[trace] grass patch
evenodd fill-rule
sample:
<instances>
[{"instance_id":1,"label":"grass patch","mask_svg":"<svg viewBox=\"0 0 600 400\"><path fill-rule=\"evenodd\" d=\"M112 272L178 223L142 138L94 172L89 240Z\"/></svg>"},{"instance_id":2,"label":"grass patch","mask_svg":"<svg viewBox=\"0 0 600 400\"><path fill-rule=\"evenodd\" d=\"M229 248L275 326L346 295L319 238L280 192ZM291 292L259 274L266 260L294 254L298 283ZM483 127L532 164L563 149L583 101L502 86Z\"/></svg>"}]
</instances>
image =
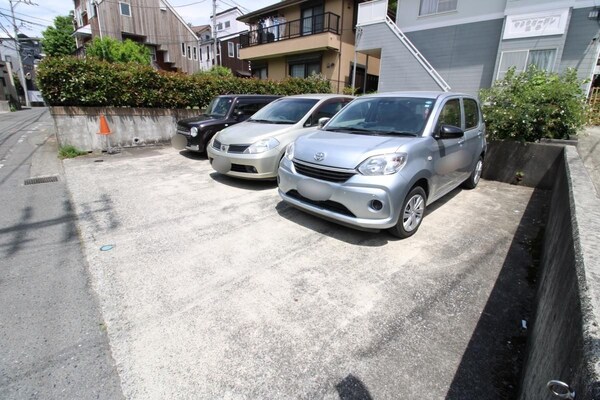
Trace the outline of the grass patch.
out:
<instances>
[{"instance_id":1,"label":"grass patch","mask_svg":"<svg viewBox=\"0 0 600 400\"><path fill-rule=\"evenodd\" d=\"M74 158L78 156L85 155L88 153L86 151L82 151L71 145L65 145L67 146L62 146L59 150L59 159Z\"/></svg>"}]
</instances>

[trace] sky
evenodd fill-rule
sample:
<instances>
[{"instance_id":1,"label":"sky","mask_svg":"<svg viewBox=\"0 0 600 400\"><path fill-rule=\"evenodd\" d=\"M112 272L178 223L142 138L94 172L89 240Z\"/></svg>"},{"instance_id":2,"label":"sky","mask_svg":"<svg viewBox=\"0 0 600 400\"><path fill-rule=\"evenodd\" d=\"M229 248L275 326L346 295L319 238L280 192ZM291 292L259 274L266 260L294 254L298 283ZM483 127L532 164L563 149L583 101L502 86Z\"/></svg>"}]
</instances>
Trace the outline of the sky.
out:
<instances>
[{"instance_id":1,"label":"sky","mask_svg":"<svg viewBox=\"0 0 600 400\"><path fill-rule=\"evenodd\" d=\"M13 0L15 7L15 17L20 32L32 37L41 37L41 33L47 26L52 25L55 16L67 16L74 6L73 0ZM212 0L165 0L170 3L185 21L194 25L209 24L212 11ZM217 0L217 12L225 10L237 5L245 13L256 10L277 2L278 0ZM7 32L13 35L9 0L0 0L0 37L7 37Z\"/></svg>"}]
</instances>

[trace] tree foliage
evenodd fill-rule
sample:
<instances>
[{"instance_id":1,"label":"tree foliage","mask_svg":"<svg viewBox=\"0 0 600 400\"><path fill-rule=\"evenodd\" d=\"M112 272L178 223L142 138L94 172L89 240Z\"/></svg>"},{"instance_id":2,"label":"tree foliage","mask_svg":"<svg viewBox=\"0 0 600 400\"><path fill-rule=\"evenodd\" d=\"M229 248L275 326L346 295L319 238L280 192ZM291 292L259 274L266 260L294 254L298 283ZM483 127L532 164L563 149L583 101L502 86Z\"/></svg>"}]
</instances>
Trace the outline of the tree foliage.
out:
<instances>
[{"instance_id":1,"label":"tree foliage","mask_svg":"<svg viewBox=\"0 0 600 400\"><path fill-rule=\"evenodd\" d=\"M42 32L42 38L41 42L44 53L48 56L55 56L72 55L76 50L76 42L72 35L74 31L72 16L57 16L54 20L54 25L49 27Z\"/></svg>"},{"instance_id":2,"label":"tree foliage","mask_svg":"<svg viewBox=\"0 0 600 400\"><path fill-rule=\"evenodd\" d=\"M149 66L132 63L111 63L93 58L80 59L72 57L45 58L40 64L37 73L37 83L47 103L53 106L107 106L130 107L171 108L205 108L214 96L225 94L272 94L287 95L309 93L331 93L330 82L318 74L307 78L288 78L282 81L272 81L205 74L199 75L189 75L181 73L158 71Z\"/></svg>"},{"instance_id":3,"label":"tree foliage","mask_svg":"<svg viewBox=\"0 0 600 400\"><path fill-rule=\"evenodd\" d=\"M561 75L544 71L530 66L524 73L516 73L514 68L510 69L502 80L497 81L491 88L480 90L480 98L483 105L482 109L487 127L488 137L493 140L513 140L534 142L542 138L567 139L574 134L584 125L586 117L586 97L582 88L583 82L577 78L576 70L570 69Z\"/></svg>"},{"instance_id":4,"label":"tree foliage","mask_svg":"<svg viewBox=\"0 0 600 400\"><path fill-rule=\"evenodd\" d=\"M150 52L148 48L129 39L122 41L109 37L102 38L104 39L96 38L86 47L86 55L89 57L93 57L113 63L125 63L132 62L145 65L150 65Z\"/></svg>"}]
</instances>

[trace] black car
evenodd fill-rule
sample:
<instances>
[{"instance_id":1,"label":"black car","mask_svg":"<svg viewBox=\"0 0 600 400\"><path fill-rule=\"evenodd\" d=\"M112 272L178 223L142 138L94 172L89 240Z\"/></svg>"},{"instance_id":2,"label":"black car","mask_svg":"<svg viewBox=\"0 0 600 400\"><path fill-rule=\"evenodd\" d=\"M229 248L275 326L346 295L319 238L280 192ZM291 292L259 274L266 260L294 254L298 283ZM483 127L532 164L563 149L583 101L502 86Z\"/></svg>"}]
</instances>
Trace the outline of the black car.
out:
<instances>
[{"instance_id":1,"label":"black car","mask_svg":"<svg viewBox=\"0 0 600 400\"><path fill-rule=\"evenodd\" d=\"M268 95L224 95L213 98L203 114L199 116L185 119L178 121L176 135L184 137L186 141L185 148L192 151L202 152L206 151L206 146L215 133L227 127L246 120L256 112L269 103L282 96Z\"/></svg>"}]
</instances>

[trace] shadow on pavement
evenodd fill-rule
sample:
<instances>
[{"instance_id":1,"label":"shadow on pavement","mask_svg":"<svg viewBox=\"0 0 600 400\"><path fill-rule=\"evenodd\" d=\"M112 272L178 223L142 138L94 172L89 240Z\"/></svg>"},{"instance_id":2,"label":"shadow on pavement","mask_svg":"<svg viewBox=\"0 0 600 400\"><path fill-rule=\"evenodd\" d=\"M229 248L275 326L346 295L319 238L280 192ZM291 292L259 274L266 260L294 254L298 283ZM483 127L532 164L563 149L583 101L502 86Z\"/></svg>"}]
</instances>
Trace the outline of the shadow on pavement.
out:
<instances>
[{"instance_id":1,"label":"shadow on pavement","mask_svg":"<svg viewBox=\"0 0 600 400\"><path fill-rule=\"evenodd\" d=\"M274 180L246 180L239 178L235 178L215 172L213 172L208 175L215 181L232 187L248 190L258 191L265 190L275 190L277 187L277 182Z\"/></svg>"},{"instance_id":2,"label":"shadow on pavement","mask_svg":"<svg viewBox=\"0 0 600 400\"><path fill-rule=\"evenodd\" d=\"M446 396L446 400L463 399L513 399L517 396L521 370L524 362L526 346L526 330L521 321L531 321L534 309L535 283L534 274L538 255L542 244L543 232L551 192L535 189L527 205L494 286L460 363Z\"/></svg>"},{"instance_id":3,"label":"shadow on pavement","mask_svg":"<svg viewBox=\"0 0 600 400\"><path fill-rule=\"evenodd\" d=\"M365 386L360 379L351 374L350 374L336 385L336 389L341 400L373 400L368 390Z\"/></svg>"}]
</instances>

